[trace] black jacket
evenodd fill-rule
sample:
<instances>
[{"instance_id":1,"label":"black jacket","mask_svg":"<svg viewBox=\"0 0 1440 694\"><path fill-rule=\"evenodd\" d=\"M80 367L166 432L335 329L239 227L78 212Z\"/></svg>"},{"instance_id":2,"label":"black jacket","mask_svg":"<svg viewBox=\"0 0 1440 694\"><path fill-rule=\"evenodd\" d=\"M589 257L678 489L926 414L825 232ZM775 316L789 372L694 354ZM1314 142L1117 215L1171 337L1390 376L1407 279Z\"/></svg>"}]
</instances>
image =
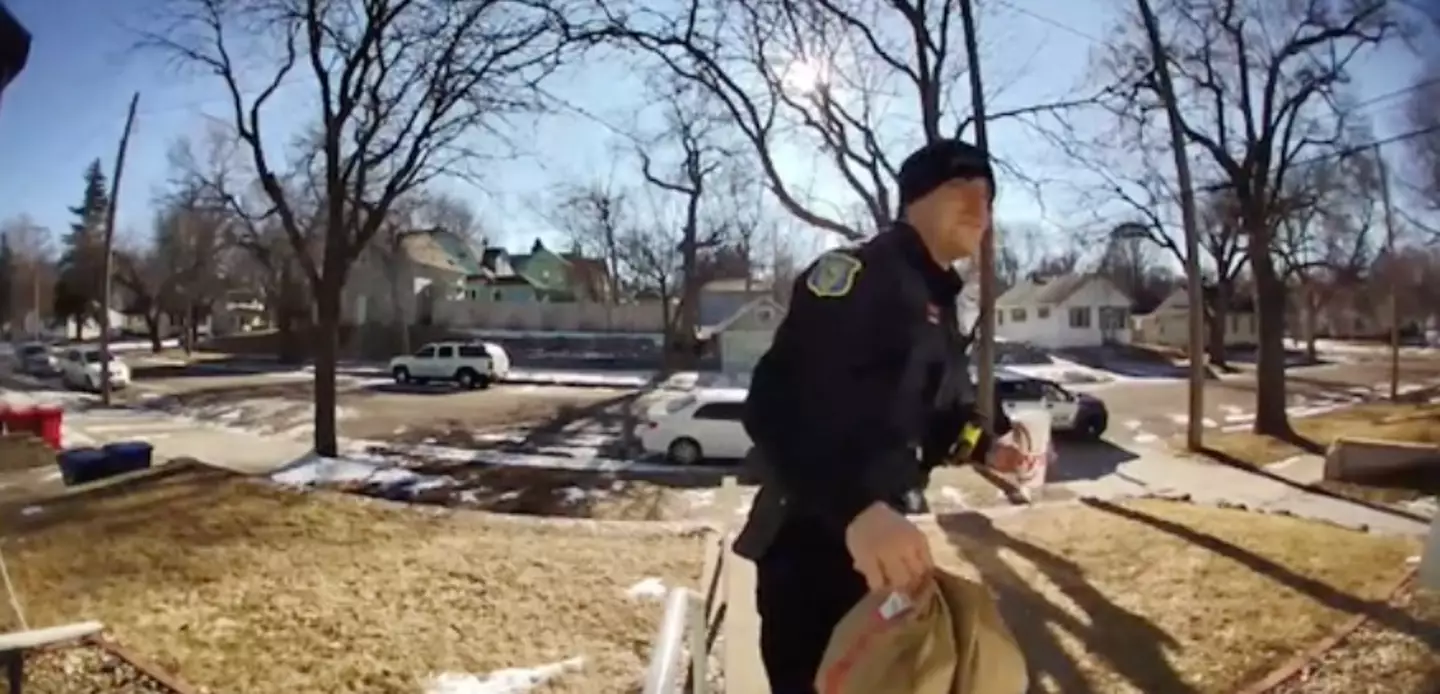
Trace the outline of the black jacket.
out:
<instances>
[{"instance_id":1,"label":"black jacket","mask_svg":"<svg viewBox=\"0 0 1440 694\"><path fill-rule=\"evenodd\" d=\"M924 487L930 469L948 459L965 423L981 423L966 352L967 341L958 324L956 300L964 284L956 273L933 262L912 227L900 223L855 249L828 252L809 267L796 282L791 305L769 350L756 365L747 399L744 424L769 469L772 486L782 486L787 507L844 528L862 509L879 500L902 508L906 494ZM997 408L996 434L1009 431L1009 422ZM990 442L983 438L971 456L981 460Z\"/></svg>"}]
</instances>

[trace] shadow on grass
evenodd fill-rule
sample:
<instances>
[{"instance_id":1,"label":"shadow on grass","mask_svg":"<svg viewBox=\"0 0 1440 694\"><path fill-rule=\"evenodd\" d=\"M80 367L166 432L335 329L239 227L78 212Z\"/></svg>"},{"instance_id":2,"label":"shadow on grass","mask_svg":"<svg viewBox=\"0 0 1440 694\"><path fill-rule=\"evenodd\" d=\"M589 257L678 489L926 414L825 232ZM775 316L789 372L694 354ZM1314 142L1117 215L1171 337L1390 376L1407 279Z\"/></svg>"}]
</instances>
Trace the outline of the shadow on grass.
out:
<instances>
[{"instance_id":1,"label":"shadow on grass","mask_svg":"<svg viewBox=\"0 0 1440 694\"><path fill-rule=\"evenodd\" d=\"M1087 581L1079 566L1048 550L997 529L983 514L938 515L937 521L950 541L977 570L996 595L1002 613L1025 654L1033 693L1039 691L1042 678L1049 677L1057 689L1068 694L1099 694L1065 650L1055 632L1068 632L1140 691L1182 694L1198 691L1183 680L1166 657L1166 650L1179 646L1173 637L1149 620L1115 604ZM1032 563L1089 618L1081 620L1045 598L1000 557L1002 552L1015 554Z\"/></svg>"},{"instance_id":2,"label":"shadow on grass","mask_svg":"<svg viewBox=\"0 0 1440 694\"><path fill-rule=\"evenodd\" d=\"M1431 649L1440 649L1440 629L1387 603L1362 599L1336 590L1320 581L1298 574L1263 557L1214 536L1162 518L1106 501L1092 498L1081 500L1085 505L1100 511L1141 523L1238 562L1255 572L1266 576L1291 589L1309 596L1334 609L1355 615L1363 615L1388 628L1414 637L1426 643Z\"/></svg>"}]
</instances>

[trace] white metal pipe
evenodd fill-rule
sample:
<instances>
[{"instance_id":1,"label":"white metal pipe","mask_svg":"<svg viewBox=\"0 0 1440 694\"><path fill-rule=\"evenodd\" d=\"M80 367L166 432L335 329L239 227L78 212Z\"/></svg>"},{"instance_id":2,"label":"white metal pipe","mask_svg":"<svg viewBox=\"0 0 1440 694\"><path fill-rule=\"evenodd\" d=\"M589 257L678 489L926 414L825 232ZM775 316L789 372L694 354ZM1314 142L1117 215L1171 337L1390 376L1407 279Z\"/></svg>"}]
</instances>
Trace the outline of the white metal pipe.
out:
<instances>
[{"instance_id":1,"label":"white metal pipe","mask_svg":"<svg viewBox=\"0 0 1440 694\"><path fill-rule=\"evenodd\" d=\"M689 606L688 629L688 643L691 662L691 678L692 682L690 694L709 694L708 672L709 649L708 644L708 632L709 628L706 602L701 595L691 594L688 601Z\"/></svg>"},{"instance_id":2,"label":"white metal pipe","mask_svg":"<svg viewBox=\"0 0 1440 694\"><path fill-rule=\"evenodd\" d=\"M644 681L643 694L666 694L674 688L680 669L680 657L686 633L686 624L690 609L690 590L678 586L669 593L657 638L652 646L649 663Z\"/></svg>"}]
</instances>

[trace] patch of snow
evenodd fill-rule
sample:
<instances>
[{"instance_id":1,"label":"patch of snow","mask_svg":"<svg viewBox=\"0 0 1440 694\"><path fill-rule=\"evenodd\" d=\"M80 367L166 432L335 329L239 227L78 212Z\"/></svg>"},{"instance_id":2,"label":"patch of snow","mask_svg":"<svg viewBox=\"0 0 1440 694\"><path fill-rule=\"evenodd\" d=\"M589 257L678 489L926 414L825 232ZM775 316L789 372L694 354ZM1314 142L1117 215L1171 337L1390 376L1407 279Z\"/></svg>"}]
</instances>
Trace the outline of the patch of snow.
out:
<instances>
[{"instance_id":1,"label":"patch of snow","mask_svg":"<svg viewBox=\"0 0 1440 694\"><path fill-rule=\"evenodd\" d=\"M1116 373L1105 371L1062 359L1051 357L1054 363L1030 365L1002 365L1001 369L1028 377L1053 381L1065 385L1080 384L1105 383L1129 379Z\"/></svg>"},{"instance_id":2,"label":"patch of snow","mask_svg":"<svg viewBox=\"0 0 1440 694\"><path fill-rule=\"evenodd\" d=\"M1203 418L1202 425L1207 428L1214 428L1218 426L1218 423L1214 420L1210 418Z\"/></svg>"},{"instance_id":3,"label":"patch of snow","mask_svg":"<svg viewBox=\"0 0 1440 694\"><path fill-rule=\"evenodd\" d=\"M510 490L512 491L507 491L499 495L498 499L502 501L509 501L517 499L521 496L521 492L516 490Z\"/></svg>"},{"instance_id":4,"label":"patch of snow","mask_svg":"<svg viewBox=\"0 0 1440 694\"><path fill-rule=\"evenodd\" d=\"M588 498L599 497L605 493L604 490L594 491L588 490L575 486L568 486L559 490L559 494L566 503L578 503Z\"/></svg>"},{"instance_id":5,"label":"patch of snow","mask_svg":"<svg viewBox=\"0 0 1440 694\"><path fill-rule=\"evenodd\" d=\"M605 386L621 388L636 388L645 386L652 382L654 376L653 372L601 371L561 371L522 369L512 369L501 382L553 385Z\"/></svg>"},{"instance_id":6,"label":"patch of snow","mask_svg":"<svg viewBox=\"0 0 1440 694\"><path fill-rule=\"evenodd\" d=\"M1157 441L1159 439L1156 435L1145 432L1139 432L1134 437L1134 441L1138 443L1149 443Z\"/></svg>"},{"instance_id":7,"label":"patch of snow","mask_svg":"<svg viewBox=\"0 0 1440 694\"><path fill-rule=\"evenodd\" d=\"M565 674L580 670L584 664L584 657L576 657L564 661L528 668L509 668L492 672L482 676L458 673L444 673L433 676L424 683L424 694L522 694Z\"/></svg>"},{"instance_id":8,"label":"patch of snow","mask_svg":"<svg viewBox=\"0 0 1440 694\"><path fill-rule=\"evenodd\" d=\"M1143 421L1133 419L1124 422L1124 426L1132 431L1140 429L1143 425Z\"/></svg>"},{"instance_id":9,"label":"patch of snow","mask_svg":"<svg viewBox=\"0 0 1440 694\"><path fill-rule=\"evenodd\" d=\"M347 458L326 458L317 456L274 473L270 478L280 484L302 486L356 482L407 482L419 480L421 476L410 471L381 465L371 461Z\"/></svg>"},{"instance_id":10,"label":"patch of snow","mask_svg":"<svg viewBox=\"0 0 1440 694\"><path fill-rule=\"evenodd\" d=\"M689 505L693 508L701 508L713 505L715 501L715 492L712 490L685 490L684 495Z\"/></svg>"},{"instance_id":11,"label":"patch of snow","mask_svg":"<svg viewBox=\"0 0 1440 694\"><path fill-rule=\"evenodd\" d=\"M654 577L650 577L644 579L629 587L626 591L626 597L633 599L641 599L656 600L661 599L665 596L667 588L661 579Z\"/></svg>"},{"instance_id":12,"label":"patch of snow","mask_svg":"<svg viewBox=\"0 0 1440 694\"><path fill-rule=\"evenodd\" d=\"M426 444L396 444L372 441L353 440L343 442L343 447L348 451L384 456L416 457L455 462L472 462L490 465L597 472L631 472L651 474L685 474L685 468L672 465L602 457L584 449L565 450L552 448L552 453L526 453L472 449ZM558 455L554 452L577 453L581 455Z\"/></svg>"},{"instance_id":13,"label":"patch of snow","mask_svg":"<svg viewBox=\"0 0 1440 694\"><path fill-rule=\"evenodd\" d=\"M23 508L21 512L23 516L32 516L44 512L44 507L39 505L31 505Z\"/></svg>"},{"instance_id":14,"label":"patch of snow","mask_svg":"<svg viewBox=\"0 0 1440 694\"><path fill-rule=\"evenodd\" d=\"M940 494L941 498L950 503L962 506L966 505L966 500L964 494L957 488L950 486L943 486L940 490Z\"/></svg>"}]
</instances>

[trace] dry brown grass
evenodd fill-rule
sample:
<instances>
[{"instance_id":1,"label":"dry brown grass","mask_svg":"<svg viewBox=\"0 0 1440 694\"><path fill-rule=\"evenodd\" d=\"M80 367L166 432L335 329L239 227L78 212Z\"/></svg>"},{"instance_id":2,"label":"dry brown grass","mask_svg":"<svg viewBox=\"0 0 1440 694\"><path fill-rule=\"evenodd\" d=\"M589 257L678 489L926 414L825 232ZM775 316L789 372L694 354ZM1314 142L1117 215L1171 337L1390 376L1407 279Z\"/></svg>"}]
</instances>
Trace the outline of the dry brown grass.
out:
<instances>
[{"instance_id":1,"label":"dry brown grass","mask_svg":"<svg viewBox=\"0 0 1440 694\"><path fill-rule=\"evenodd\" d=\"M1373 403L1346 408L1315 416L1292 420L1292 426L1300 437L1323 449L1337 438L1344 436L1362 437L1421 443L1440 443L1440 405L1408 403ZM1296 443L1245 432L1207 434L1205 438L1205 445L1215 451L1255 465L1271 464L1308 452Z\"/></svg>"},{"instance_id":2,"label":"dry brown grass","mask_svg":"<svg viewBox=\"0 0 1440 694\"><path fill-rule=\"evenodd\" d=\"M1419 544L1409 539L1381 537L1296 519L1162 501L1138 501L1115 505L1100 503L1031 509L991 521L974 514L941 518L948 539L993 588L1039 679L1040 691L1074 694L1136 692L1224 694L1258 677L1327 634L1348 617L1370 607L1391 589Z\"/></svg>"},{"instance_id":3,"label":"dry brown grass","mask_svg":"<svg viewBox=\"0 0 1440 694\"><path fill-rule=\"evenodd\" d=\"M45 502L43 513L22 515L15 506L0 508L0 536L32 626L98 618L121 643L191 682L218 692L415 692L421 679L434 672L483 672L585 656L584 669L561 680L553 691L596 693L629 691L642 667L660 606L627 598L624 589L649 576L692 584L701 567L701 537L662 531L611 532L594 524L518 522L475 513L432 513L330 493L292 493L201 467L177 466L81 495Z\"/></svg>"},{"instance_id":4,"label":"dry brown grass","mask_svg":"<svg viewBox=\"0 0 1440 694\"><path fill-rule=\"evenodd\" d=\"M77 645L36 652L27 655L25 663L25 691L50 694L173 694L167 686L154 680L119 658L94 645Z\"/></svg>"},{"instance_id":5,"label":"dry brown grass","mask_svg":"<svg viewBox=\"0 0 1440 694\"><path fill-rule=\"evenodd\" d=\"M1279 687L1273 694L1433 694L1440 689L1440 652L1430 645L1440 639L1440 594L1410 590L1394 602L1395 609L1429 627L1425 637L1372 620L1325 654L1296 678Z\"/></svg>"}]
</instances>

